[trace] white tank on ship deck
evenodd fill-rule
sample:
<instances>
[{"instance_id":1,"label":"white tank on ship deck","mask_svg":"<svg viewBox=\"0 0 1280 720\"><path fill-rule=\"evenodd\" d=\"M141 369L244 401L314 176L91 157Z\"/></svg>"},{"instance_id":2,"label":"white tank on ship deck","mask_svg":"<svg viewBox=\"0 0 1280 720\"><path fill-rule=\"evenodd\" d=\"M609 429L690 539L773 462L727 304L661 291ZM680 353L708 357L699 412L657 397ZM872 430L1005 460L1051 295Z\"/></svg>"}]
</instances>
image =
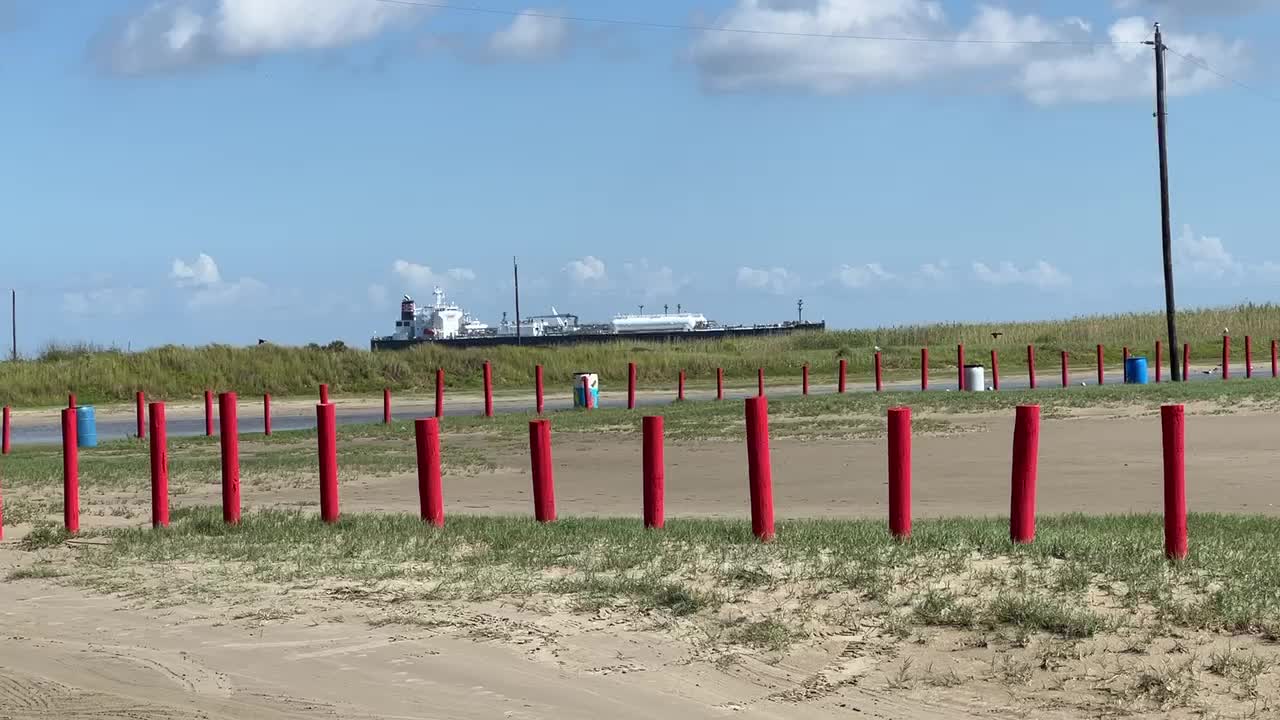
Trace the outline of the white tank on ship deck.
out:
<instances>
[{"instance_id":1,"label":"white tank on ship deck","mask_svg":"<svg viewBox=\"0 0 1280 720\"><path fill-rule=\"evenodd\" d=\"M612 320L613 331L620 334L643 332L670 332L691 331L708 324L706 319L702 314L686 313L670 314L636 315L619 315Z\"/></svg>"}]
</instances>

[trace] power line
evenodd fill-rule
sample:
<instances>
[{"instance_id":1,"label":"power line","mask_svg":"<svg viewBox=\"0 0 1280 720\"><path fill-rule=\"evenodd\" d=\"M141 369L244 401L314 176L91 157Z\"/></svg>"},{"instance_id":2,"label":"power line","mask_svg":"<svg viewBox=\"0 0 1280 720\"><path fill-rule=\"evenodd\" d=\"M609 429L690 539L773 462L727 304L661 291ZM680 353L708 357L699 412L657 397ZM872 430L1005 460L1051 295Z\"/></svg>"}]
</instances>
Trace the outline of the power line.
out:
<instances>
[{"instance_id":1,"label":"power line","mask_svg":"<svg viewBox=\"0 0 1280 720\"><path fill-rule=\"evenodd\" d=\"M910 36L886 36L784 31L704 25L659 22L548 13L536 11L522 11L459 5L428 0L369 0L385 4L510 17L525 17L572 22L666 30L709 32L767 36L866 41L970 45L1032 45L1055 46L1115 46L1144 44L1138 41L1092 41L1084 40L953 38Z\"/></svg>"},{"instance_id":2,"label":"power line","mask_svg":"<svg viewBox=\"0 0 1280 720\"><path fill-rule=\"evenodd\" d=\"M1261 89L1236 79L1216 70L1206 62L1198 58L1180 53L1167 45L1165 45L1165 50L1227 82L1249 91L1267 100L1280 103L1280 98L1270 95Z\"/></svg>"}]
</instances>

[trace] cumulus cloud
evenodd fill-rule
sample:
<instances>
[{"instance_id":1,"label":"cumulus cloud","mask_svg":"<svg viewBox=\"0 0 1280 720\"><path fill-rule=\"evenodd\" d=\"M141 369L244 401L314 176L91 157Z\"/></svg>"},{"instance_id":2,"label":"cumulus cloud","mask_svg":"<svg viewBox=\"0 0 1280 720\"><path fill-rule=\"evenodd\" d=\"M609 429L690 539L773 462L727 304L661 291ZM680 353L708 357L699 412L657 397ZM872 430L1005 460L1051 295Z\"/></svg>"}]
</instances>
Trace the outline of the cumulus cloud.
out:
<instances>
[{"instance_id":1,"label":"cumulus cloud","mask_svg":"<svg viewBox=\"0 0 1280 720\"><path fill-rule=\"evenodd\" d=\"M859 289L896 279L896 275L884 269L881 264L875 262L855 266L844 264L836 271L836 278L844 287Z\"/></svg>"},{"instance_id":2,"label":"cumulus cloud","mask_svg":"<svg viewBox=\"0 0 1280 720\"><path fill-rule=\"evenodd\" d=\"M201 252L193 262L188 263L180 259L173 260L170 276L179 287L205 287L215 285L221 282L221 276L217 264L211 256Z\"/></svg>"},{"instance_id":3,"label":"cumulus cloud","mask_svg":"<svg viewBox=\"0 0 1280 720\"><path fill-rule=\"evenodd\" d=\"M799 90L823 94L842 94L942 80L958 85L967 79L975 86L989 87L992 81L1041 105L1065 102L1096 102L1151 95L1152 52L1148 46L970 43L965 40L1029 40L1054 42L1145 41L1152 24L1142 17L1122 18L1101 34L1079 17L1020 14L992 5L979 5L965 23L956 23L946 16L940 3L929 0L812 0L805 2L780 2L776 0L739 0L714 23L718 26L792 33L788 35L706 32L695 41L690 53L705 87L718 93L757 90ZM1168 34L1165 43L1185 54L1205 60L1224 73L1238 72L1245 62L1243 45L1204 35ZM1171 54L1167 68L1170 93L1189 94L1219 85L1222 79ZM921 43L816 37L812 35L913 37L961 42Z\"/></svg>"},{"instance_id":4,"label":"cumulus cloud","mask_svg":"<svg viewBox=\"0 0 1280 720\"><path fill-rule=\"evenodd\" d=\"M396 259L392 266L392 271L414 290L427 291L432 290L436 287L456 287L465 282L473 281L476 277L475 271L465 268L455 268L449 269L442 273L437 273L431 267L400 259Z\"/></svg>"},{"instance_id":5,"label":"cumulus cloud","mask_svg":"<svg viewBox=\"0 0 1280 720\"><path fill-rule=\"evenodd\" d=\"M178 69L208 62L255 57L269 53L301 49L323 49L339 47L366 40L394 25L405 23L423 14L422 8L364 0L152 0L140 12L123 19L101 38L101 59L112 72L131 75Z\"/></svg>"},{"instance_id":6,"label":"cumulus cloud","mask_svg":"<svg viewBox=\"0 0 1280 720\"><path fill-rule=\"evenodd\" d=\"M776 267L765 269L757 269L744 266L738 268L736 278L736 286L741 289L763 291L778 295L785 294L793 287L797 279L791 272L784 268Z\"/></svg>"},{"instance_id":7,"label":"cumulus cloud","mask_svg":"<svg viewBox=\"0 0 1280 720\"><path fill-rule=\"evenodd\" d=\"M1044 289L1065 287L1071 284L1070 277L1044 260L1040 260L1035 264L1025 269L1019 269L1013 262L1003 261L993 268L982 262L973 262L972 267L975 278L983 283L998 286L1023 285Z\"/></svg>"},{"instance_id":8,"label":"cumulus cloud","mask_svg":"<svg viewBox=\"0 0 1280 720\"><path fill-rule=\"evenodd\" d=\"M177 258L172 263L170 277L178 288L192 290L187 304L194 309L208 306L233 304L247 297L257 295L267 288L262 282L250 277L245 277L233 282L224 281L216 261L209 255L201 253L191 263Z\"/></svg>"},{"instance_id":9,"label":"cumulus cloud","mask_svg":"<svg viewBox=\"0 0 1280 720\"><path fill-rule=\"evenodd\" d=\"M570 262L562 269L575 284L582 286L587 285L600 285L606 283L608 278L606 265L602 260L594 256L588 256Z\"/></svg>"},{"instance_id":10,"label":"cumulus cloud","mask_svg":"<svg viewBox=\"0 0 1280 720\"><path fill-rule=\"evenodd\" d=\"M636 262L624 263L623 270L630 291L641 296L647 300L675 295L690 282L689 277L677 276L674 270L668 266L652 266L646 258Z\"/></svg>"},{"instance_id":11,"label":"cumulus cloud","mask_svg":"<svg viewBox=\"0 0 1280 720\"><path fill-rule=\"evenodd\" d=\"M147 294L146 290L138 288L104 288L81 292L63 293L63 307L67 313L80 316L96 316L105 315L118 316L132 313L142 310L145 305Z\"/></svg>"},{"instance_id":12,"label":"cumulus cloud","mask_svg":"<svg viewBox=\"0 0 1280 720\"><path fill-rule=\"evenodd\" d=\"M567 21L554 17L547 17L544 10L530 9L515 17L511 24L495 32L489 39L487 46L488 55L491 59L526 62L553 59L562 55L568 47L569 29Z\"/></svg>"},{"instance_id":13,"label":"cumulus cloud","mask_svg":"<svg viewBox=\"0 0 1280 720\"><path fill-rule=\"evenodd\" d=\"M943 260L938 262L930 262L922 264L919 269L919 275L922 279L935 282L943 280L947 277L950 268L948 261Z\"/></svg>"}]
</instances>

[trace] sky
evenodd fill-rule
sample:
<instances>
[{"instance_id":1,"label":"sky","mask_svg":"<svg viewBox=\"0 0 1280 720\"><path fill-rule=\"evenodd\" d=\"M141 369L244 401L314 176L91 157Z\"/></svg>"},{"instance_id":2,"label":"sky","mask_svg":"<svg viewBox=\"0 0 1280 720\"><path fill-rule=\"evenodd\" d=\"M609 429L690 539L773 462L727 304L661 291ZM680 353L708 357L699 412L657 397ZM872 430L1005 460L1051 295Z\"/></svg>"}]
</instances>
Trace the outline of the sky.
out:
<instances>
[{"instance_id":1,"label":"sky","mask_svg":"<svg viewBox=\"0 0 1280 720\"><path fill-rule=\"evenodd\" d=\"M648 0L566 0L541 6L505 0L111 0L0 0L0 79L4 172L0 172L0 287L17 290L19 351L30 354L52 340L140 348L168 343L344 342L358 346L392 331L402 293L427 301L434 286L490 324L514 310L510 262L519 256L523 313L574 312L587 321L676 305L725 323L793 320L801 297L807 318L847 328L941 321L998 321L1159 309L1163 301L1152 47L1143 44L1159 19L1168 53L1170 179L1177 295L1182 307L1280 299L1280 235L1275 217L1280 116L1279 0Z\"/></svg>"}]
</instances>

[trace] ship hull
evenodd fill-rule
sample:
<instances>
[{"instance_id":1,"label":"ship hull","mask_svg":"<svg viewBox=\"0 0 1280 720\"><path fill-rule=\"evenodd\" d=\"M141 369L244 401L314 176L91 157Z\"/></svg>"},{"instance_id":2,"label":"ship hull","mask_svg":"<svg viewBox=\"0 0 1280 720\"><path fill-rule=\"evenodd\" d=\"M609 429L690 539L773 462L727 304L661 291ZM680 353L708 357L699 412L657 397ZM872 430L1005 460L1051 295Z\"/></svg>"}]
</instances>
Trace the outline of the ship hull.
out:
<instances>
[{"instance_id":1,"label":"ship hull","mask_svg":"<svg viewBox=\"0 0 1280 720\"><path fill-rule=\"evenodd\" d=\"M687 331L657 331L618 333L592 333L588 332L559 335L545 335L537 337L491 336L459 337L445 340L377 338L371 340L371 350L376 351L408 349L423 345L430 345L454 348L479 348L514 345L545 346L565 346L585 344L600 344L616 342L686 342L711 341L736 338L784 335L800 332L825 330L825 322L811 323L795 323L784 325L729 327Z\"/></svg>"}]
</instances>

